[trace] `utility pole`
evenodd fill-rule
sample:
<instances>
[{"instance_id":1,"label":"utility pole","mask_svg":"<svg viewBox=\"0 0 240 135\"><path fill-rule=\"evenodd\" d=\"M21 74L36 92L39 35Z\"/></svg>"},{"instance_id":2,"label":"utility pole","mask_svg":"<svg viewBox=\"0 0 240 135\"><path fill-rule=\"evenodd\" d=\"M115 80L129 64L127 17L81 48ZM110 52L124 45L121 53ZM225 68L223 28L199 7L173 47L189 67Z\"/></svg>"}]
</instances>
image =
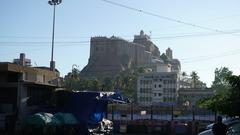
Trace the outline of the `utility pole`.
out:
<instances>
[{"instance_id":1,"label":"utility pole","mask_svg":"<svg viewBox=\"0 0 240 135\"><path fill-rule=\"evenodd\" d=\"M54 38L55 34L54 36L55 32L55 9L56 5L58 5L63 1L61 0L49 0L48 3L49 5L53 5L53 23L52 38L52 47L51 54L50 69L53 71L55 71L55 61L53 60L54 48Z\"/></svg>"}]
</instances>

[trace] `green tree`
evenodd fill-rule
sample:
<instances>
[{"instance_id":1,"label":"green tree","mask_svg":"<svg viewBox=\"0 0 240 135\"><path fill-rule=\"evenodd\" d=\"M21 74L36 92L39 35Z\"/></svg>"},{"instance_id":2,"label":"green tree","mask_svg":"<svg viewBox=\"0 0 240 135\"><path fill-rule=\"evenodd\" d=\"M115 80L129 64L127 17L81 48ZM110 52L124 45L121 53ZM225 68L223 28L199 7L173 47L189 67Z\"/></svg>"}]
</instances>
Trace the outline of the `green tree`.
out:
<instances>
[{"instance_id":1,"label":"green tree","mask_svg":"<svg viewBox=\"0 0 240 135\"><path fill-rule=\"evenodd\" d=\"M146 68L142 67L141 67L137 69L132 72L122 72L117 75L114 81L114 88L118 88L121 92L122 95L127 97L131 99L132 101L136 101L137 97L137 79L139 74L144 73L146 72Z\"/></svg>"},{"instance_id":2,"label":"green tree","mask_svg":"<svg viewBox=\"0 0 240 135\"><path fill-rule=\"evenodd\" d=\"M145 68L143 67L141 67L137 69L137 73L145 73Z\"/></svg>"},{"instance_id":3,"label":"green tree","mask_svg":"<svg viewBox=\"0 0 240 135\"><path fill-rule=\"evenodd\" d=\"M223 110L224 112L224 108L226 105L226 95L222 93L220 94L218 94L212 97L210 97L204 98L198 101L197 103L200 108L205 108L215 112L219 112L224 113Z\"/></svg>"},{"instance_id":4,"label":"green tree","mask_svg":"<svg viewBox=\"0 0 240 135\"><path fill-rule=\"evenodd\" d=\"M163 53L160 57L164 62L165 63L169 63L170 60L169 59L165 53Z\"/></svg>"},{"instance_id":5,"label":"green tree","mask_svg":"<svg viewBox=\"0 0 240 135\"><path fill-rule=\"evenodd\" d=\"M108 77L106 77L103 81L102 90L105 91L112 91L113 89L113 83L112 78Z\"/></svg>"},{"instance_id":6,"label":"green tree","mask_svg":"<svg viewBox=\"0 0 240 135\"><path fill-rule=\"evenodd\" d=\"M232 71L231 71L226 67L222 67L220 68L216 68L215 71L215 77L211 87L213 89L218 93L225 93L225 92L229 87L229 82L227 81L227 77L232 75Z\"/></svg>"},{"instance_id":7,"label":"green tree","mask_svg":"<svg viewBox=\"0 0 240 135\"><path fill-rule=\"evenodd\" d=\"M240 116L240 107L239 109L240 103L240 76L231 75L224 78L226 79L226 80L229 85L229 86L225 92L218 93L214 96L210 98L206 98L199 101L198 104L201 107L209 109L224 114L231 116Z\"/></svg>"},{"instance_id":8,"label":"green tree","mask_svg":"<svg viewBox=\"0 0 240 135\"><path fill-rule=\"evenodd\" d=\"M96 78L81 78L80 76L80 72L79 70L74 68L71 73L70 71L64 78L64 83L66 88L70 90L90 90L94 91L101 90L102 84L102 82Z\"/></svg>"},{"instance_id":9,"label":"green tree","mask_svg":"<svg viewBox=\"0 0 240 135\"><path fill-rule=\"evenodd\" d=\"M188 76L187 75L187 74L184 70L181 75L184 77Z\"/></svg>"},{"instance_id":10,"label":"green tree","mask_svg":"<svg viewBox=\"0 0 240 135\"><path fill-rule=\"evenodd\" d=\"M185 71L183 71L180 75L180 80L184 82L186 82L190 79L187 77L189 77Z\"/></svg>"},{"instance_id":11,"label":"green tree","mask_svg":"<svg viewBox=\"0 0 240 135\"><path fill-rule=\"evenodd\" d=\"M96 78L92 78L94 79L91 79L92 83L91 90L96 90L94 91L99 90L97 91L101 90L102 85L101 81Z\"/></svg>"},{"instance_id":12,"label":"green tree","mask_svg":"<svg viewBox=\"0 0 240 135\"><path fill-rule=\"evenodd\" d=\"M122 94L127 97L131 98L132 100L136 100L137 94L137 79L139 74L147 72L145 71L147 70L143 67L141 67L135 70L131 70L121 72L117 75L114 77L106 77L100 80L96 78L82 78L80 77L80 73L77 69L70 72L64 77L65 83L65 87L71 90L89 90L96 91L100 90L105 91L112 91L116 89L119 89L121 93Z\"/></svg>"},{"instance_id":13,"label":"green tree","mask_svg":"<svg viewBox=\"0 0 240 135\"><path fill-rule=\"evenodd\" d=\"M116 89L122 88L123 86L123 82L124 74L125 73L121 72L117 75L115 76L117 77L115 77L113 85L115 86L112 86Z\"/></svg>"},{"instance_id":14,"label":"green tree","mask_svg":"<svg viewBox=\"0 0 240 135\"><path fill-rule=\"evenodd\" d=\"M191 77L192 83L192 87L195 88L196 88L197 84L199 81L199 77L196 71L192 71L190 75Z\"/></svg>"},{"instance_id":15,"label":"green tree","mask_svg":"<svg viewBox=\"0 0 240 135\"><path fill-rule=\"evenodd\" d=\"M75 89L79 89L80 87L79 83L80 81L80 72L79 70L74 68L71 73L70 71L64 78L64 86L68 89L72 90Z\"/></svg>"},{"instance_id":16,"label":"green tree","mask_svg":"<svg viewBox=\"0 0 240 135\"><path fill-rule=\"evenodd\" d=\"M231 86L227 95L226 96L226 108L224 108L226 112L226 114L230 115L231 116L240 116L240 106L239 108L240 104L240 74L239 76L231 75L232 76L228 76L227 79L229 83Z\"/></svg>"}]
</instances>

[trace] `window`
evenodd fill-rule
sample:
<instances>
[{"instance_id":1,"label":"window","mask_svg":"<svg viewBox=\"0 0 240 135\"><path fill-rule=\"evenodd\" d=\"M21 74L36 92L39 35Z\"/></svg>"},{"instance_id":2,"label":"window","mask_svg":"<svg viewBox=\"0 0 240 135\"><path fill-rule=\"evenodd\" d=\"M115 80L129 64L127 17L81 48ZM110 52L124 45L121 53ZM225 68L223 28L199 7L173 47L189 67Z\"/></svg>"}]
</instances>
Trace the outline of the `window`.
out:
<instances>
[{"instance_id":1,"label":"window","mask_svg":"<svg viewBox=\"0 0 240 135\"><path fill-rule=\"evenodd\" d=\"M163 87L161 86L163 85L159 84L159 88Z\"/></svg>"},{"instance_id":2,"label":"window","mask_svg":"<svg viewBox=\"0 0 240 135\"><path fill-rule=\"evenodd\" d=\"M176 91L176 89L174 87L173 90L174 94Z\"/></svg>"},{"instance_id":3,"label":"window","mask_svg":"<svg viewBox=\"0 0 240 135\"><path fill-rule=\"evenodd\" d=\"M162 93L158 93L159 98L161 95L162 97Z\"/></svg>"}]
</instances>

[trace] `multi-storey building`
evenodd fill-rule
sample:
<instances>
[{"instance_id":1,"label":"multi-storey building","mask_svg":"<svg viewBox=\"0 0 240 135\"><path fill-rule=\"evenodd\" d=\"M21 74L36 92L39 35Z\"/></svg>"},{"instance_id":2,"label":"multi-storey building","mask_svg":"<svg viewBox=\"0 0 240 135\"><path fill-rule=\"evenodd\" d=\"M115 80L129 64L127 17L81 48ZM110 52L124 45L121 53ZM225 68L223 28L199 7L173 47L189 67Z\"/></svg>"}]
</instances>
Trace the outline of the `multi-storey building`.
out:
<instances>
[{"instance_id":1,"label":"multi-storey building","mask_svg":"<svg viewBox=\"0 0 240 135\"><path fill-rule=\"evenodd\" d=\"M180 85L180 75L181 65L179 60L177 59L173 59L172 52L172 51L169 47L166 51L166 58L165 60L153 59L152 66L152 70L153 72L145 74L143 74L138 77L137 90L138 103L141 105L172 105L177 103L178 96L178 92Z\"/></svg>"},{"instance_id":2,"label":"multi-storey building","mask_svg":"<svg viewBox=\"0 0 240 135\"><path fill-rule=\"evenodd\" d=\"M20 59L15 59L13 63L5 62L0 62L0 128L4 128L6 126L6 122L8 122L8 125L13 125L18 120L22 121L28 115L34 112L41 111L40 108L49 105L54 89L60 86L59 76L59 72L57 70L53 71L46 67L31 67L30 60L25 58L25 54L20 54Z\"/></svg>"},{"instance_id":3,"label":"multi-storey building","mask_svg":"<svg viewBox=\"0 0 240 135\"><path fill-rule=\"evenodd\" d=\"M141 105L147 106L150 105L159 105L164 104L166 105L171 104L175 104L177 100L178 96L179 83L179 74L176 72L153 72L151 73L143 74L138 77L137 88L137 92L138 104ZM167 66L166 68L167 70L168 65L165 66Z\"/></svg>"}]
</instances>

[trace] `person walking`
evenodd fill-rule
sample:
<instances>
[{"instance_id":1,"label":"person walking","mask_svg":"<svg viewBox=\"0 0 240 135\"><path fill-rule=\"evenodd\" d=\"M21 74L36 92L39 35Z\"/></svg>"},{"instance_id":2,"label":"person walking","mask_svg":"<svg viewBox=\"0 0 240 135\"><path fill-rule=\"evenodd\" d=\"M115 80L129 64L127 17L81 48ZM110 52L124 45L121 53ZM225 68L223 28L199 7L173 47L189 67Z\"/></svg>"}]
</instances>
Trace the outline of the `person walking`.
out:
<instances>
[{"instance_id":1,"label":"person walking","mask_svg":"<svg viewBox=\"0 0 240 135\"><path fill-rule=\"evenodd\" d=\"M226 135L227 131L227 126L223 123L222 122L222 117L220 116L217 117L217 122L213 125L212 130L213 134L216 135Z\"/></svg>"}]
</instances>

